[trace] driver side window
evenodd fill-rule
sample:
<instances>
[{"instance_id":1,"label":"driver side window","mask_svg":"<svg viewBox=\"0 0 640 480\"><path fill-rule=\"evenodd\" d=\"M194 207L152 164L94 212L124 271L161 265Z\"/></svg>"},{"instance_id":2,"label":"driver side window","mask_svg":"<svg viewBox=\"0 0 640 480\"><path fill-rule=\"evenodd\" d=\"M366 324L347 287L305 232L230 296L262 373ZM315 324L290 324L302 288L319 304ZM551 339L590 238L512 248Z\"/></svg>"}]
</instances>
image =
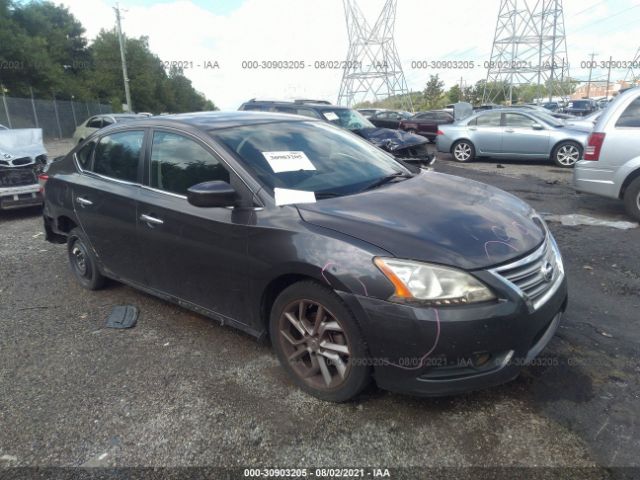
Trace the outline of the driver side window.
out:
<instances>
[{"instance_id":1,"label":"driver side window","mask_svg":"<svg viewBox=\"0 0 640 480\"><path fill-rule=\"evenodd\" d=\"M154 132L151 156L151 176L150 187L181 195L186 195L188 188L202 182L218 180L230 183L229 173L223 165L221 161L197 142L182 135L160 131Z\"/></svg>"}]
</instances>

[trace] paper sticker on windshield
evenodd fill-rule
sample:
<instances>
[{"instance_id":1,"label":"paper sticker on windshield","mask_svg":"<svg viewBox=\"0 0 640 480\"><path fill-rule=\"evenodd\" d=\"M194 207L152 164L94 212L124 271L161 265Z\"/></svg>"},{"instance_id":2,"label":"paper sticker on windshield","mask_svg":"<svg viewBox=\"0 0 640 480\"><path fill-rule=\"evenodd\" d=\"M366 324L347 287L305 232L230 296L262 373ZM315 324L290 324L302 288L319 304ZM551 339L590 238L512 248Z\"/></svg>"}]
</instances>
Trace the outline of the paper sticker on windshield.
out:
<instances>
[{"instance_id":1,"label":"paper sticker on windshield","mask_svg":"<svg viewBox=\"0 0 640 480\"><path fill-rule=\"evenodd\" d=\"M304 203L315 203L316 201L315 193L313 192L290 189L274 188L275 199L276 205L280 206L285 205Z\"/></svg>"},{"instance_id":2,"label":"paper sticker on windshield","mask_svg":"<svg viewBox=\"0 0 640 480\"><path fill-rule=\"evenodd\" d=\"M261 152L269 164L274 173L288 172L304 170L317 170L303 151L278 151L276 152Z\"/></svg>"},{"instance_id":3,"label":"paper sticker on windshield","mask_svg":"<svg viewBox=\"0 0 640 480\"><path fill-rule=\"evenodd\" d=\"M325 111L327 112L323 112L323 114L327 120L332 121L339 120L339 117L335 112L331 111Z\"/></svg>"}]
</instances>

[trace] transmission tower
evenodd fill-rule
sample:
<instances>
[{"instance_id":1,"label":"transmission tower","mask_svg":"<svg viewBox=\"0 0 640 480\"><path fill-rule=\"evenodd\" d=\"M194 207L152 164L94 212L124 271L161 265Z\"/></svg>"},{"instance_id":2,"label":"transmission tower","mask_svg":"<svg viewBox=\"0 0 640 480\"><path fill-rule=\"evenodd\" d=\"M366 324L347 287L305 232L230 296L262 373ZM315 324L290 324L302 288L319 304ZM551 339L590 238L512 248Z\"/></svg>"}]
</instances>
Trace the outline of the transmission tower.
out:
<instances>
[{"instance_id":1,"label":"transmission tower","mask_svg":"<svg viewBox=\"0 0 640 480\"><path fill-rule=\"evenodd\" d=\"M640 84L640 46L635 55L631 65L625 76L625 81L629 81L633 85Z\"/></svg>"},{"instance_id":2,"label":"transmission tower","mask_svg":"<svg viewBox=\"0 0 640 480\"><path fill-rule=\"evenodd\" d=\"M338 99L338 104L348 106L367 100L379 101L391 96L401 95L402 103L402 108L413 111L413 107L406 81L394 40L394 31L397 0L386 0L381 12L375 24L371 27L358 5L356 0L343 0L349 40L349 48Z\"/></svg>"},{"instance_id":3,"label":"transmission tower","mask_svg":"<svg viewBox=\"0 0 640 480\"><path fill-rule=\"evenodd\" d=\"M537 85L537 98L569 95L569 91L563 91L569 76L569 65L567 51L562 0L501 0L490 62L488 66L487 79L483 96L483 102L494 102L502 97L512 104L514 87L525 85Z\"/></svg>"}]
</instances>

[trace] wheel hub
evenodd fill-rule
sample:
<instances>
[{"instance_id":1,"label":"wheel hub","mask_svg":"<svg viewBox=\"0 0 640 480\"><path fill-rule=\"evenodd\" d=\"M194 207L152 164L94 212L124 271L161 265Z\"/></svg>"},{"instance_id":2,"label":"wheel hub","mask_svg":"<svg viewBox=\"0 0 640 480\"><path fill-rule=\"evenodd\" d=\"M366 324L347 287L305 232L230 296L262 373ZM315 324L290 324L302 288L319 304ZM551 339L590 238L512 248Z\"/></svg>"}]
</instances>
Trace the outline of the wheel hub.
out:
<instances>
[{"instance_id":1,"label":"wheel hub","mask_svg":"<svg viewBox=\"0 0 640 480\"><path fill-rule=\"evenodd\" d=\"M323 390L336 388L345 381L350 370L350 363L351 351L348 338L337 318L322 305L317 302L309 300L299 300L288 305L281 316L279 322L279 342L290 366L298 377L306 383L314 388Z\"/></svg>"}]
</instances>

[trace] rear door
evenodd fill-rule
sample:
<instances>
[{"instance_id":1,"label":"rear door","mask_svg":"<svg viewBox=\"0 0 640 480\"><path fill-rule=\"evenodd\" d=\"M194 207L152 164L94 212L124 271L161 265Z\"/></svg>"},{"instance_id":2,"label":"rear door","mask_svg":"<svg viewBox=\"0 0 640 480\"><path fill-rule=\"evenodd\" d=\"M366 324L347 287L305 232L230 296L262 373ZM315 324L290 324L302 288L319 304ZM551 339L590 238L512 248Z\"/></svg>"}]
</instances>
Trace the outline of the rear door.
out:
<instances>
[{"instance_id":1,"label":"rear door","mask_svg":"<svg viewBox=\"0 0 640 480\"><path fill-rule=\"evenodd\" d=\"M542 124L532 117L524 114L516 113L504 113L503 118L504 132L502 142L502 151L505 156L513 155L519 157L524 156L528 157L535 156L549 156L550 137L549 130L546 128L539 130L532 128L535 124Z\"/></svg>"},{"instance_id":2,"label":"rear door","mask_svg":"<svg viewBox=\"0 0 640 480\"><path fill-rule=\"evenodd\" d=\"M78 163L82 171L72 189L73 207L80 224L104 269L109 276L139 282L144 281L136 238L136 224L137 202L140 192L143 147L145 138L145 129L116 132L103 136L98 140L87 145L77 155Z\"/></svg>"},{"instance_id":3,"label":"rear door","mask_svg":"<svg viewBox=\"0 0 640 480\"><path fill-rule=\"evenodd\" d=\"M427 112L422 114L418 118L418 129L419 133L433 137L437 134L437 116L435 112Z\"/></svg>"},{"instance_id":4,"label":"rear door","mask_svg":"<svg viewBox=\"0 0 640 480\"><path fill-rule=\"evenodd\" d=\"M503 128L501 124L502 112L487 111L468 123L469 135L475 147L478 154L498 154L502 152Z\"/></svg>"},{"instance_id":5,"label":"rear door","mask_svg":"<svg viewBox=\"0 0 640 480\"><path fill-rule=\"evenodd\" d=\"M170 129L155 129L150 136L150 149L146 162L146 186L139 207L137 218L141 251L151 288L233 319L246 318L247 258L247 224L254 210L225 207L205 208L192 206L186 199L187 189L196 184L207 181L218 180L229 182L242 194L245 187L219 156L205 143L188 133Z\"/></svg>"}]
</instances>

